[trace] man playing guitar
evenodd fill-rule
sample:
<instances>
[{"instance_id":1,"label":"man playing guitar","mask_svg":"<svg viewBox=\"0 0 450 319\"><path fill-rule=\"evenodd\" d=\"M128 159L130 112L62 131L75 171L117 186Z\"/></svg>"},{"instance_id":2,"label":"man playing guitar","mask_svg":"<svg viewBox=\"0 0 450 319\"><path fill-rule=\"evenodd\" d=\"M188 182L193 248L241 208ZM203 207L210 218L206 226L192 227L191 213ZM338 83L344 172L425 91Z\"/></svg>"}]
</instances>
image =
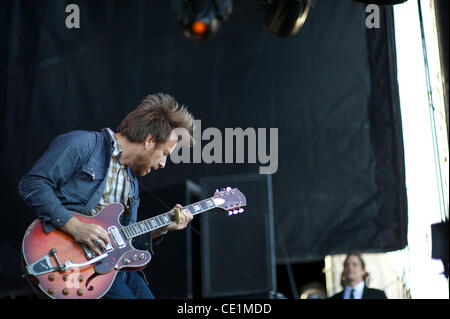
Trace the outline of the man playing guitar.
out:
<instances>
[{"instance_id":1,"label":"man playing guitar","mask_svg":"<svg viewBox=\"0 0 450 319\"><path fill-rule=\"evenodd\" d=\"M165 167L167 158L180 140L174 129L181 128L189 133L188 139L192 144L192 131L193 117L184 107L180 107L172 96L162 93L147 96L136 109L129 113L119 126L116 133L107 127L98 132L84 131L74 131L59 136L53 141L48 149L19 183L19 192L24 200L38 217L46 234L58 229L69 235L79 244L99 256L111 246L110 233L97 223L91 223L85 219L82 221L74 216L73 212L89 216L95 216L104 208L113 203L121 203L126 211L120 215L122 225L130 225L136 223L139 203L139 192L137 176L145 176L153 170ZM132 298L154 298L142 272L125 270L118 273L109 289L102 297L127 299ZM160 242L166 232L185 229L193 217L189 210L180 209L181 205L177 204L174 209L177 218L168 224L134 240L132 245L148 250L153 254L153 246ZM48 295L55 294L53 290L49 289ZM49 280L53 280L50 273Z\"/></svg>"}]
</instances>

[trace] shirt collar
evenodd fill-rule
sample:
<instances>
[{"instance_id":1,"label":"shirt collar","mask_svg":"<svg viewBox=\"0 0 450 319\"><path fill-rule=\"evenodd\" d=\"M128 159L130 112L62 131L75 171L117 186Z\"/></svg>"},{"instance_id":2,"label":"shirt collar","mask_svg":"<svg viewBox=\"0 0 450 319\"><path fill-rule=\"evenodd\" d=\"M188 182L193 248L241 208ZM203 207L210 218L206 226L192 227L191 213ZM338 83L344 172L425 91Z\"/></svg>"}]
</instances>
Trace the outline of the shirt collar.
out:
<instances>
[{"instance_id":1,"label":"shirt collar","mask_svg":"<svg viewBox=\"0 0 450 319\"><path fill-rule=\"evenodd\" d=\"M360 297L357 299L360 299L362 297L365 285L364 282L364 280L363 280L357 284L357 285L353 287L349 286L345 286L345 290L348 290L350 294L351 289L354 289L354 295Z\"/></svg>"},{"instance_id":2,"label":"shirt collar","mask_svg":"<svg viewBox=\"0 0 450 319\"><path fill-rule=\"evenodd\" d=\"M120 157L120 155L122 151L118 142L113 131L109 128L107 128L107 130L110 135L112 139L112 147L113 151L112 156L121 158Z\"/></svg>"}]
</instances>

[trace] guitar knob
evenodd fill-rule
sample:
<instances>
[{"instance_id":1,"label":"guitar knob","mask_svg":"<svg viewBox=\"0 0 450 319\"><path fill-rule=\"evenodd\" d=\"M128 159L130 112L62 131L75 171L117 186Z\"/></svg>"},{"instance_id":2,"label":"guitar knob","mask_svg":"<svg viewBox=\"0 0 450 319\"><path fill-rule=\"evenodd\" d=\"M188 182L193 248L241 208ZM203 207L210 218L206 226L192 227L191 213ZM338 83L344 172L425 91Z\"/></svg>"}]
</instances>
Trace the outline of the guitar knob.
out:
<instances>
[{"instance_id":1,"label":"guitar knob","mask_svg":"<svg viewBox=\"0 0 450 319\"><path fill-rule=\"evenodd\" d=\"M141 253L139 256L139 257L142 261L145 257L144 253Z\"/></svg>"},{"instance_id":2,"label":"guitar knob","mask_svg":"<svg viewBox=\"0 0 450 319\"><path fill-rule=\"evenodd\" d=\"M85 293L84 292L82 289L78 289L77 291L77 295L80 296L81 296Z\"/></svg>"},{"instance_id":3,"label":"guitar knob","mask_svg":"<svg viewBox=\"0 0 450 319\"><path fill-rule=\"evenodd\" d=\"M69 289L68 288L64 288L62 292L64 295L68 295L69 293Z\"/></svg>"}]
</instances>

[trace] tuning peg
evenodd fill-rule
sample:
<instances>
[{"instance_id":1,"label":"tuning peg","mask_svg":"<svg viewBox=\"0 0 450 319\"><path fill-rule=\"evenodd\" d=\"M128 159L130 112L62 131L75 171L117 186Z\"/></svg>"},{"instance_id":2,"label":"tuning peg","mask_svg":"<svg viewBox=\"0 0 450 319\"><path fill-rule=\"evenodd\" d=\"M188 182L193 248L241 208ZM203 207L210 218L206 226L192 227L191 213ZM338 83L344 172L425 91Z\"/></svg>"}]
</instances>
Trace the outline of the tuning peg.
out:
<instances>
[{"instance_id":1,"label":"tuning peg","mask_svg":"<svg viewBox=\"0 0 450 319\"><path fill-rule=\"evenodd\" d=\"M225 187L227 188L224 190L229 191L231 190L231 187Z\"/></svg>"},{"instance_id":2,"label":"tuning peg","mask_svg":"<svg viewBox=\"0 0 450 319\"><path fill-rule=\"evenodd\" d=\"M244 209L243 208L239 208L241 209L228 210L228 214L229 216L234 215L240 214L240 213L244 212Z\"/></svg>"}]
</instances>

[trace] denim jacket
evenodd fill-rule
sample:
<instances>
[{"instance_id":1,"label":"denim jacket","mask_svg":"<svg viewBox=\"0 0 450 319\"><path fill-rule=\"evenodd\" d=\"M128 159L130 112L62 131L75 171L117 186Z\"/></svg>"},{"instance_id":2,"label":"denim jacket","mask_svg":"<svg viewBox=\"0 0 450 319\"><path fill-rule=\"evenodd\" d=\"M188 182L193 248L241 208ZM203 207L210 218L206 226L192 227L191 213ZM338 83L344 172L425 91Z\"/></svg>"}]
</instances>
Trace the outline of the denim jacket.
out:
<instances>
[{"instance_id":1,"label":"denim jacket","mask_svg":"<svg viewBox=\"0 0 450 319\"><path fill-rule=\"evenodd\" d=\"M87 215L93 215L103 193L107 179L106 176L113 149L113 141L106 128L98 132L88 131L73 131L59 136L54 139L45 153L39 158L31 169L19 182L19 194L41 220L45 231L50 232L59 226L63 226L72 216L71 211ZM139 205L139 187L137 178L128 166L128 174L130 178L130 187L128 204L131 214L123 213L121 219L123 226L137 222L137 213ZM149 249L153 253L150 233L138 237L134 244L139 249Z\"/></svg>"}]
</instances>

